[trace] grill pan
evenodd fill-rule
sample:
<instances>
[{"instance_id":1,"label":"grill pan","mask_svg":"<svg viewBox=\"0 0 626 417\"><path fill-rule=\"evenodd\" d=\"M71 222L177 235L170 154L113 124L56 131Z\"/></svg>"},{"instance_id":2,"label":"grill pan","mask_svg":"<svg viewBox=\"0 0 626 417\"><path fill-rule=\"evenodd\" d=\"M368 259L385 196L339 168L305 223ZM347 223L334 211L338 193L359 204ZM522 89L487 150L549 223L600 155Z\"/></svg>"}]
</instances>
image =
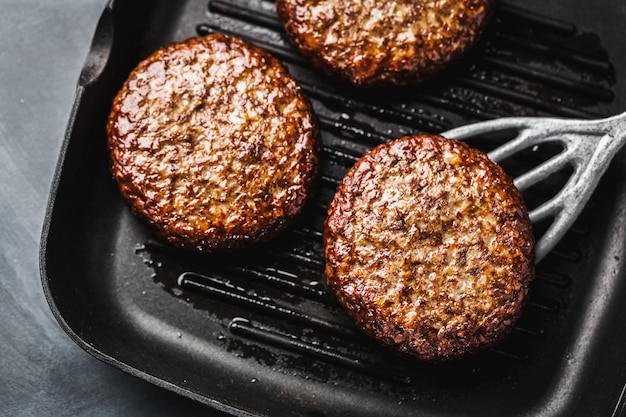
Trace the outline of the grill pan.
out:
<instances>
[{"instance_id":1,"label":"grill pan","mask_svg":"<svg viewBox=\"0 0 626 417\"><path fill-rule=\"evenodd\" d=\"M543 15L512 2L500 2L487 34L467 59L420 87L364 92L340 85L308 67L286 41L269 0L110 1L104 10L78 84L76 98L56 172L44 226L41 251L42 284L51 309L63 329L78 345L99 359L140 378L233 415L352 416L619 416L626 415L626 338L621 321L626 315L626 276L624 262L626 246L626 166L623 152L616 158L580 218L560 244L538 265L530 300L518 325L505 341L481 355L458 362L439 365L419 364L398 358L359 333L324 287L321 235L326 207L344 173L366 150L393 137L422 132L437 133L470 122L505 116L554 116L597 118L617 113L625 89L624 56L607 57L601 37L580 31L573 22L598 5L589 3L574 11L557 1L549 2ZM225 256L195 255L180 252L158 242L125 206L109 173L105 128L111 101L133 66L157 48L171 42L218 31L252 40L281 59L311 98L322 128L323 162L319 194L303 220L272 242ZM557 190L568 172L561 172L523 195L530 207ZM512 176L554 151L549 148L532 149L504 167ZM626 11L605 11L606 24L620 29ZM471 144L486 151L498 145L498 138L485 138Z\"/></svg>"}]
</instances>

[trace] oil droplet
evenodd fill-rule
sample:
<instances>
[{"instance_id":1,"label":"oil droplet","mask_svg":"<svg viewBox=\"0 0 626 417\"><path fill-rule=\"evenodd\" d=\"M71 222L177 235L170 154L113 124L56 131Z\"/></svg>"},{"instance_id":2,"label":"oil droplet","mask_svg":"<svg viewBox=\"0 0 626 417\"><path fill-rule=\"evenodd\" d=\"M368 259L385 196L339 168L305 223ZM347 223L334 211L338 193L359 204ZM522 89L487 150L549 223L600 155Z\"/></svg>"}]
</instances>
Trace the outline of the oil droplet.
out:
<instances>
[{"instance_id":1,"label":"oil droplet","mask_svg":"<svg viewBox=\"0 0 626 417\"><path fill-rule=\"evenodd\" d=\"M253 384L258 382L258 379L257 378L253 378L249 381L252 383L253 383Z\"/></svg>"}]
</instances>

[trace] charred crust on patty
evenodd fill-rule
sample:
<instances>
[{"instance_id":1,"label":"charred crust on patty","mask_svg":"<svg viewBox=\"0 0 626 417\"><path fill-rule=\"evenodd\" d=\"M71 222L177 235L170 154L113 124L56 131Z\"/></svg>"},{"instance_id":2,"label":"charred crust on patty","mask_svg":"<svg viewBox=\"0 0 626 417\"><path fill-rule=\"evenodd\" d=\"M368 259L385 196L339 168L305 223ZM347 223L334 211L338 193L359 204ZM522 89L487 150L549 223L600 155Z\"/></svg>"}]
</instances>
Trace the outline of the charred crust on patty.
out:
<instances>
[{"instance_id":1,"label":"charred crust on patty","mask_svg":"<svg viewBox=\"0 0 626 417\"><path fill-rule=\"evenodd\" d=\"M410 0L372 1L365 2L358 0L276 0L276 8L288 37L307 60L326 73L356 86L408 85L418 83L434 76L451 64L466 55L481 36L493 12L496 0Z\"/></svg>"},{"instance_id":2,"label":"charred crust on patty","mask_svg":"<svg viewBox=\"0 0 626 417\"><path fill-rule=\"evenodd\" d=\"M112 174L132 211L151 225L159 237L177 247L202 252L227 251L270 239L296 220L312 197L319 168L319 131L309 100L279 61L264 50L238 38L216 34L172 44L160 49L141 62L131 73L114 100L107 125L108 144Z\"/></svg>"},{"instance_id":3,"label":"charred crust on patty","mask_svg":"<svg viewBox=\"0 0 626 417\"><path fill-rule=\"evenodd\" d=\"M493 346L510 332L522 312L534 274L534 240L532 228L522 196L506 173L483 153L463 143L434 135L418 135L401 138L379 146L365 154L349 171L339 186L329 207L324 229L324 243L327 283L360 329L400 355L435 362L458 359Z\"/></svg>"}]
</instances>

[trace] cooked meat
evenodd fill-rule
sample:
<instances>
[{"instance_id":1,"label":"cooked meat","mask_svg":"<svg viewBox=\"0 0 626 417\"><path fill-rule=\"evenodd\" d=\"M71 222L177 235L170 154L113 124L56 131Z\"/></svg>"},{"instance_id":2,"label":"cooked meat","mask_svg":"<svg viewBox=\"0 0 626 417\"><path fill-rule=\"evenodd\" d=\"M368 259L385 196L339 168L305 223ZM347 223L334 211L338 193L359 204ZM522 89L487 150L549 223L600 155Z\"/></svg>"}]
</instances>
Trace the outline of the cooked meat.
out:
<instances>
[{"instance_id":1,"label":"cooked meat","mask_svg":"<svg viewBox=\"0 0 626 417\"><path fill-rule=\"evenodd\" d=\"M113 175L118 182L123 196L134 212L153 226L160 237L176 246L204 252L228 250L271 238L295 220L311 197L318 168L318 130L308 99L278 60L259 48L239 39L220 35L212 35L170 45L155 52L135 68L114 100L107 128Z\"/></svg>"},{"instance_id":2,"label":"cooked meat","mask_svg":"<svg viewBox=\"0 0 626 417\"><path fill-rule=\"evenodd\" d=\"M420 82L440 72L449 64L467 53L482 33L494 8L495 0L397 0L383 1L341 0L276 0L277 10L288 36L305 57L315 66L330 74L357 86L404 85Z\"/></svg>"},{"instance_id":3,"label":"cooked meat","mask_svg":"<svg viewBox=\"0 0 626 417\"><path fill-rule=\"evenodd\" d=\"M365 154L348 173L339 186L328 210L324 233L327 281L329 286L362 330L400 354L434 362L460 358L493 345L509 333L522 311L534 273L534 260L532 227L521 195L499 165L490 161L485 154L462 143L437 136L420 135L405 137L382 145Z\"/></svg>"}]
</instances>

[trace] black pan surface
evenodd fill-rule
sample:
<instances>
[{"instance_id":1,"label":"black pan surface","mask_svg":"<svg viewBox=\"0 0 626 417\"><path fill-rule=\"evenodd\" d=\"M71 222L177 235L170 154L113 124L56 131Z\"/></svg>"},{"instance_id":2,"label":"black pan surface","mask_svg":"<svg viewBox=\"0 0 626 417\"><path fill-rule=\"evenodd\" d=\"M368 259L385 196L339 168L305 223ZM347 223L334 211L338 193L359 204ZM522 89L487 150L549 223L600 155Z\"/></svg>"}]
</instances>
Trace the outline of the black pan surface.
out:
<instances>
[{"instance_id":1,"label":"black pan surface","mask_svg":"<svg viewBox=\"0 0 626 417\"><path fill-rule=\"evenodd\" d=\"M428 365L400 360L357 332L324 287L321 233L326 207L340 178L363 152L381 142L412 132L437 133L468 122L510 115L537 115L594 118L622 112L626 90L626 61L623 54L609 54L622 39L626 10L619 1L584 3L563 0L546 3L500 2L494 19L482 42L466 60L423 86L395 91L354 91L312 71L289 46L276 20L273 3L266 0L111 1L104 11L77 88L76 100L59 161L44 227L41 252L42 284L51 308L60 325L77 344L96 357L135 376L234 415L376 416L619 416L625 414L626 336L622 329L626 306L621 300L626 294L626 176L625 153L618 155L578 222L556 249L539 264L530 302L514 332L499 346L479 356L451 364ZM162 44L217 31L253 40L283 60L311 98L323 129L323 172L318 199L301 222L282 234L277 241L225 256L190 256L158 243L147 228L126 208L110 175L105 144L105 124L112 99L132 67ZM552 195L567 175L565 171L524 195L530 206ZM554 150L534 149L504 167L513 176ZM487 151L496 139L485 139L472 144ZM592 32L579 24L598 21Z\"/></svg>"}]
</instances>

